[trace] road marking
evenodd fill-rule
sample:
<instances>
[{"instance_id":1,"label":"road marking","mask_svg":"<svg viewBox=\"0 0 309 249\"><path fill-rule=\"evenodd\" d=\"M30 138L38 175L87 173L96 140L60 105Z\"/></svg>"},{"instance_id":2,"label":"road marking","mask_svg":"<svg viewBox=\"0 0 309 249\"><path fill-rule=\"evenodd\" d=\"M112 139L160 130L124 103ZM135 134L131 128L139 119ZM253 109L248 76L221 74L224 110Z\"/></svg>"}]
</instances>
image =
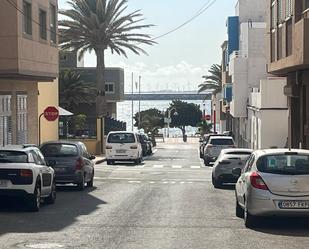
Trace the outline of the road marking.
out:
<instances>
[{"instance_id":1,"label":"road marking","mask_svg":"<svg viewBox=\"0 0 309 249\"><path fill-rule=\"evenodd\" d=\"M148 183L153 184L156 182L151 181Z\"/></svg>"},{"instance_id":2,"label":"road marking","mask_svg":"<svg viewBox=\"0 0 309 249\"><path fill-rule=\"evenodd\" d=\"M129 183L141 183L141 181L129 181Z\"/></svg>"},{"instance_id":3,"label":"road marking","mask_svg":"<svg viewBox=\"0 0 309 249\"><path fill-rule=\"evenodd\" d=\"M172 165L172 168L177 168L178 169L183 167L180 165Z\"/></svg>"},{"instance_id":4,"label":"road marking","mask_svg":"<svg viewBox=\"0 0 309 249\"><path fill-rule=\"evenodd\" d=\"M168 181L164 181L163 184L168 184L169 182Z\"/></svg>"},{"instance_id":5,"label":"road marking","mask_svg":"<svg viewBox=\"0 0 309 249\"><path fill-rule=\"evenodd\" d=\"M183 181L181 182L180 183L180 184L184 184L186 182Z\"/></svg>"},{"instance_id":6,"label":"road marking","mask_svg":"<svg viewBox=\"0 0 309 249\"><path fill-rule=\"evenodd\" d=\"M163 168L165 166L163 165L153 165L154 168Z\"/></svg>"},{"instance_id":7,"label":"road marking","mask_svg":"<svg viewBox=\"0 0 309 249\"><path fill-rule=\"evenodd\" d=\"M170 184L175 184L176 182L175 181L171 181Z\"/></svg>"},{"instance_id":8,"label":"road marking","mask_svg":"<svg viewBox=\"0 0 309 249\"><path fill-rule=\"evenodd\" d=\"M191 166L190 168L194 169L198 169L202 167L200 166Z\"/></svg>"}]
</instances>

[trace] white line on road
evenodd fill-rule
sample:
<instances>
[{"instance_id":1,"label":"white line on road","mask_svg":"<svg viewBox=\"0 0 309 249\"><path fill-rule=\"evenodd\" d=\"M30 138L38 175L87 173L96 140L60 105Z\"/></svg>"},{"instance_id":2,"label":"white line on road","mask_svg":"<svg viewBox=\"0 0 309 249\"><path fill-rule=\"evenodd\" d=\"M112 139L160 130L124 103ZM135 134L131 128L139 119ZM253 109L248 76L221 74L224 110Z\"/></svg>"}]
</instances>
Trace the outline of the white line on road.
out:
<instances>
[{"instance_id":1,"label":"white line on road","mask_svg":"<svg viewBox=\"0 0 309 249\"><path fill-rule=\"evenodd\" d=\"M202 167L200 166L191 166L190 168L194 169L198 169Z\"/></svg>"},{"instance_id":2,"label":"white line on road","mask_svg":"<svg viewBox=\"0 0 309 249\"><path fill-rule=\"evenodd\" d=\"M154 149L153 152L154 155L158 150L159 149Z\"/></svg>"},{"instance_id":3,"label":"white line on road","mask_svg":"<svg viewBox=\"0 0 309 249\"><path fill-rule=\"evenodd\" d=\"M141 183L141 181L129 181L129 183Z\"/></svg>"},{"instance_id":4,"label":"white line on road","mask_svg":"<svg viewBox=\"0 0 309 249\"><path fill-rule=\"evenodd\" d=\"M163 168L165 166L163 165L153 165L154 168Z\"/></svg>"},{"instance_id":5,"label":"white line on road","mask_svg":"<svg viewBox=\"0 0 309 249\"><path fill-rule=\"evenodd\" d=\"M172 165L172 168L177 168L178 169L183 167L180 165Z\"/></svg>"},{"instance_id":6,"label":"white line on road","mask_svg":"<svg viewBox=\"0 0 309 249\"><path fill-rule=\"evenodd\" d=\"M148 183L153 184L156 182L151 181Z\"/></svg>"}]
</instances>

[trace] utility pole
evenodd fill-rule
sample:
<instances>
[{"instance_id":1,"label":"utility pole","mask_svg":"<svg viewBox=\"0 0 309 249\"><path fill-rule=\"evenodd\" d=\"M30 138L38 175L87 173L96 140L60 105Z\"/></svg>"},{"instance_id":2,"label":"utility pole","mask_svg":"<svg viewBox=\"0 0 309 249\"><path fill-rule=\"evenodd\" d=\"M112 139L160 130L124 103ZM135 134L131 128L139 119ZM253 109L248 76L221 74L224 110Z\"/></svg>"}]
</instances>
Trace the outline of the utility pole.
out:
<instances>
[{"instance_id":1,"label":"utility pole","mask_svg":"<svg viewBox=\"0 0 309 249\"><path fill-rule=\"evenodd\" d=\"M131 122L132 128L132 133L134 129L134 118L133 120L134 113L134 109L133 111L134 107L134 102L133 98L134 98L133 96L134 92L133 88L134 90L134 74L132 71L132 96L131 111L131 120L132 118Z\"/></svg>"},{"instance_id":2,"label":"utility pole","mask_svg":"<svg viewBox=\"0 0 309 249\"><path fill-rule=\"evenodd\" d=\"M140 115L141 109L140 110L141 102L141 76L139 76L139 105L138 103L139 117L138 127L139 131L141 127L140 125L141 121L141 113Z\"/></svg>"}]
</instances>

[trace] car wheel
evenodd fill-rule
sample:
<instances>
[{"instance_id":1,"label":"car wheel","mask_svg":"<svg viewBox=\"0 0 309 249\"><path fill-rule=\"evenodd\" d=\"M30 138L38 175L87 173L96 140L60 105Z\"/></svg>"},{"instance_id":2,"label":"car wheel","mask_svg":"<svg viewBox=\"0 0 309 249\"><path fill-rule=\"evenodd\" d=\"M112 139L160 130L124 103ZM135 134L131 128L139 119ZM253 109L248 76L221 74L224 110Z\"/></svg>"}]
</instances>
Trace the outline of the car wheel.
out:
<instances>
[{"instance_id":1,"label":"car wheel","mask_svg":"<svg viewBox=\"0 0 309 249\"><path fill-rule=\"evenodd\" d=\"M49 196L45 199L45 202L48 204L54 204L56 200L56 186L55 182L53 182L51 188L51 192Z\"/></svg>"},{"instance_id":2,"label":"car wheel","mask_svg":"<svg viewBox=\"0 0 309 249\"><path fill-rule=\"evenodd\" d=\"M83 191L85 187L85 176L83 175L81 180L82 181L78 183L77 186L77 187L79 191Z\"/></svg>"},{"instance_id":3,"label":"car wheel","mask_svg":"<svg viewBox=\"0 0 309 249\"><path fill-rule=\"evenodd\" d=\"M209 162L210 164L209 160L208 160L204 158L204 164L205 166L209 166Z\"/></svg>"},{"instance_id":4,"label":"car wheel","mask_svg":"<svg viewBox=\"0 0 309 249\"><path fill-rule=\"evenodd\" d=\"M41 199L41 190L38 182L35 187L34 193L31 195L28 201L29 210L33 212L35 212L39 211L40 207Z\"/></svg>"},{"instance_id":5,"label":"car wheel","mask_svg":"<svg viewBox=\"0 0 309 249\"><path fill-rule=\"evenodd\" d=\"M238 201L236 197L236 205L235 209L236 213L236 217L240 218L244 218L244 211L241 206L240 206Z\"/></svg>"},{"instance_id":6,"label":"car wheel","mask_svg":"<svg viewBox=\"0 0 309 249\"><path fill-rule=\"evenodd\" d=\"M200 152L199 154L200 158L203 158L203 154Z\"/></svg>"},{"instance_id":7,"label":"car wheel","mask_svg":"<svg viewBox=\"0 0 309 249\"><path fill-rule=\"evenodd\" d=\"M92 176L92 177L90 181L88 182L87 183L87 187L93 187L94 177L94 170Z\"/></svg>"},{"instance_id":8,"label":"car wheel","mask_svg":"<svg viewBox=\"0 0 309 249\"><path fill-rule=\"evenodd\" d=\"M212 178L212 183L215 189L216 188L221 188L222 186L222 182L221 184L220 180L215 179L213 175Z\"/></svg>"},{"instance_id":9,"label":"car wheel","mask_svg":"<svg viewBox=\"0 0 309 249\"><path fill-rule=\"evenodd\" d=\"M250 214L248 210L247 206L245 203L244 218L244 223L247 228L252 228L256 227L257 224L256 217Z\"/></svg>"}]
</instances>

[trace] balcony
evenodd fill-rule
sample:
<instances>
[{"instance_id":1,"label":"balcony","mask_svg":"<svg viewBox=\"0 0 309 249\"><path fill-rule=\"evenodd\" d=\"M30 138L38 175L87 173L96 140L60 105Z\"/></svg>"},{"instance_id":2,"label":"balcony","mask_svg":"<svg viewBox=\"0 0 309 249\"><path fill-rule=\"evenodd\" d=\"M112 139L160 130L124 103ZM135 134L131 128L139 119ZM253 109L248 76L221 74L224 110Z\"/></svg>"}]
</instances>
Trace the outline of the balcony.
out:
<instances>
[{"instance_id":1,"label":"balcony","mask_svg":"<svg viewBox=\"0 0 309 249\"><path fill-rule=\"evenodd\" d=\"M285 75L290 72L297 70L307 69L309 65L309 20L307 12L303 14L303 18L296 23L292 25L292 31L291 35L292 43L292 48L291 55L283 58L279 60L273 62L269 62L268 67L268 72L275 74ZM283 30L286 30L287 23L284 23ZM283 46L284 51L288 49ZM277 37L274 43L277 44ZM270 35L269 38L270 40Z\"/></svg>"}]
</instances>

